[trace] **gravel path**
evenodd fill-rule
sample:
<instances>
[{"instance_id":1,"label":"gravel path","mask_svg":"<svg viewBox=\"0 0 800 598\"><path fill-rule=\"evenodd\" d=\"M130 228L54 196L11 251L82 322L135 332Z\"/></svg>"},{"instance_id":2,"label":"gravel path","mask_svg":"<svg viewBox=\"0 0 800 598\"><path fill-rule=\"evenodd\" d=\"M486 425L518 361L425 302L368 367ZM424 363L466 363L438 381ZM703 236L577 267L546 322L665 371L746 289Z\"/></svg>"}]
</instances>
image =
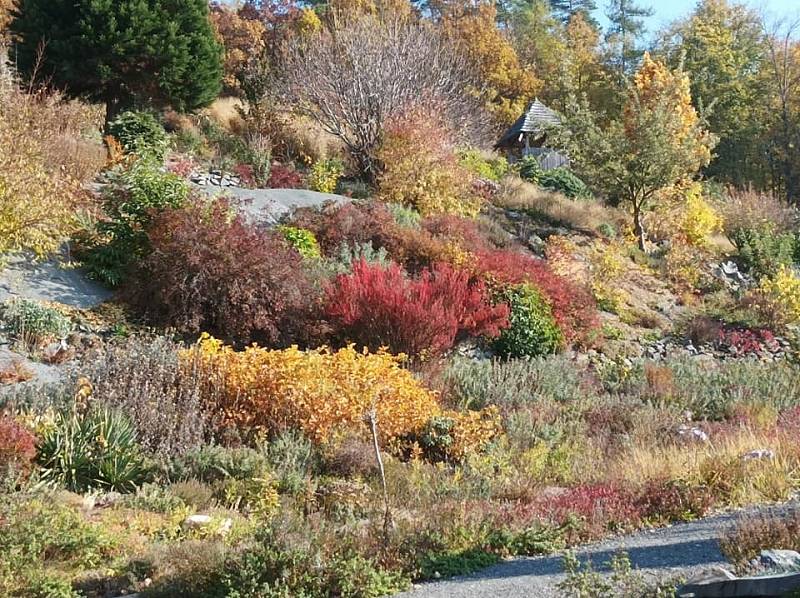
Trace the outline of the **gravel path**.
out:
<instances>
[{"instance_id":1,"label":"gravel path","mask_svg":"<svg viewBox=\"0 0 800 598\"><path fill-rule=\"evenodd\" d=\"M677 524L670 527L648 530L586 546L576 551L582 561L590 559L596 569L601 569L620 550L627 552L634 567L648 576L655 578L679 576L687 578L694 573L714 565L727 564L716 542L721 530L729 526L742 514L757 511L750 510L716 515L694 522ZM557 590L557 584L565 578L561 555L518 558L505 561L469 576L419 585L399 596L403 598L466 598L479 597L518 598L557 598L563 595ZM757 510L761 512L786 507L765 507Z\"/></svg>"}]
</instances>

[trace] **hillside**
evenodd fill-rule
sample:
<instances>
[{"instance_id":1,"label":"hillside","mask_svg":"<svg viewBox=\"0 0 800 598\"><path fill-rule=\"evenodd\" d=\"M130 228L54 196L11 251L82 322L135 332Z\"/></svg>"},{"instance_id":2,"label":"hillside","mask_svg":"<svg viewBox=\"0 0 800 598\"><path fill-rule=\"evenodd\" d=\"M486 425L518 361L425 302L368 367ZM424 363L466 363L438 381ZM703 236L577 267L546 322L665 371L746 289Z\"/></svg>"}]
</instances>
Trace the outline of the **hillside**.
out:
<instances>
[{"instance_id":1,"label":"hillside","mask_svg":"<svg viewBox=\"0 0 800 598\"><path fill-rule=\"evenodd\" d=\"M800 578L800 513L795 504L800 466L800 153L800 47L791 24L771 25L746 7L726 0L704 0L644 46L645 8L613 0L605 30L591 18L594 2L410 3L405 0L219 3L162 1L0 0L0 48L11 58L0 81L0 596L42 598L194 597L275 598L549 594L576 598L682 596L682 576L733 586Z\"/></svg>"}]
</instances>

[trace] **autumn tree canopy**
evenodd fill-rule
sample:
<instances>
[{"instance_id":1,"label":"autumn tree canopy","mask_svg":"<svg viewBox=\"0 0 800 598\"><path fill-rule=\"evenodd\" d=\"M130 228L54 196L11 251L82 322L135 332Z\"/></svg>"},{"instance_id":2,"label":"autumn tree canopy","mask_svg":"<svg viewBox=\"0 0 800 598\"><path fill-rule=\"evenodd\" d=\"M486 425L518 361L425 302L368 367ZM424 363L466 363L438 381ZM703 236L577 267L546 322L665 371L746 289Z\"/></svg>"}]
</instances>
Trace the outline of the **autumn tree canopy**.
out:
<instances>
[{"instance_id":1,"label":"autumn tree canopy","mask_svg":"<svg viewBox=\"0 0 800 598\"><path fill-rule=\"evenodd\" d=\"M634 229L641 249L645 249L647 238L642 215L649 208L658 191L693 177L711 160L711 152L716 143L716 137L705 128L705 123L692 104L689 78L680 69L672 71L664 64L645 54L642 65L629 84L622 117L605 126L599 124L597 118L586 105L573 105L562 139L568 146L576 167L603 193L611 199L625 204L631 209Z\"/></svg>"}]
</instances>

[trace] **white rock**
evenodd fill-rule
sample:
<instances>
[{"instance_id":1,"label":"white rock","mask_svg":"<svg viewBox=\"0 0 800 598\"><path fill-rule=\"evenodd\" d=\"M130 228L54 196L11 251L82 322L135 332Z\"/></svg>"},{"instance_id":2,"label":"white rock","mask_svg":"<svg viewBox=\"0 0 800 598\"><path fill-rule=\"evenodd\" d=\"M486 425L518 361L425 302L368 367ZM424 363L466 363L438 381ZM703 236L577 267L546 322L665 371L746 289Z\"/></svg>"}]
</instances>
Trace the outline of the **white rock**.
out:
<instances>
[{"instance_id":1,"label":"white rock","mask_svg":"<svg viewBox=\"0 0 800 598\"><path fill-rule=\"evenodd\" d=\"M201 528L209 525L212 521L212 517L208 515L195 514L187 517L183 522L183 526L187 528Z\"/></svg>"},{"instance_id":2,"label":"white rock","mask_svg":"<svg viewBox=\"0 0 800 598\"><path fill-rule=\"evenodd\" d=\"M757 449L748 452L741 456L744 461L753 460L771 460L775 458L775 454L773 450L769 449Z\"/></svg>"},{"instance_id":3,"label":"white rock","mask_svg":"<svg viewBox=\"0 0 800 598\"><path fill-rule=\"evenodd\" d=\"M182 526L186 529L202 529L210 526L214 520L213 516L196 514L188 516L184 521ZM225 535L231 530L233 522L231 518L226 518L220 521L219 520L215 531L221 535Z\"/></svg>"},{"instance_id":4,"label":"white rock","mask_svg":"<svg viewBox=\"0 0 800 598\"><path fill-rule=\"evenodd\" d=\"M709 437L707 433L701 429L696 427L690 427L682 424L677 430L677 434L682 437L692 441L704 443L709 441Z\"/></svg>"},{"instance_id":5,"label":"white rock","mask_svg":"<svg viewBox=\"0 0 800 598\"><path fill-rule=\"evenodd\" d=\"M713 566L702 570L688 579L687 584L698 584L716 581L736 579L736 576L729 570L721 566Z\"/></svg>"}]
</instances>

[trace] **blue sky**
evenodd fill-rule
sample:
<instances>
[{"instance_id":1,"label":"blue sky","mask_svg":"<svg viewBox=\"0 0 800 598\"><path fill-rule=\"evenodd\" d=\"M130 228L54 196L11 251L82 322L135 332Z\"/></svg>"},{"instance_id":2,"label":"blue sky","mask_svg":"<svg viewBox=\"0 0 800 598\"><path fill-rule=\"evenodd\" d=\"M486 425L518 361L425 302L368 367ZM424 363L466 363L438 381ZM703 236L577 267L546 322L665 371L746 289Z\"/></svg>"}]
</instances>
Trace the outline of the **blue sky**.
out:
<instances>
[{"instance_id":1,"label":"blue sky","mask_svg":"<svg viewBox=\"0 0 800 598\"><path fill-rule=\"evenodd\" d=\"M648 31L652 32L659 29L673 20L689 13L696 4L696 0L638 0L639 4L651 6L655 12L654 16L647 20ZM800 0L745 0L747 4L768 17L800 17ZM606 0L598 0L597 4L602 8L597 11L596 17L604 26L607 21L604 16Z\"/></svg>"}]
</instances>

